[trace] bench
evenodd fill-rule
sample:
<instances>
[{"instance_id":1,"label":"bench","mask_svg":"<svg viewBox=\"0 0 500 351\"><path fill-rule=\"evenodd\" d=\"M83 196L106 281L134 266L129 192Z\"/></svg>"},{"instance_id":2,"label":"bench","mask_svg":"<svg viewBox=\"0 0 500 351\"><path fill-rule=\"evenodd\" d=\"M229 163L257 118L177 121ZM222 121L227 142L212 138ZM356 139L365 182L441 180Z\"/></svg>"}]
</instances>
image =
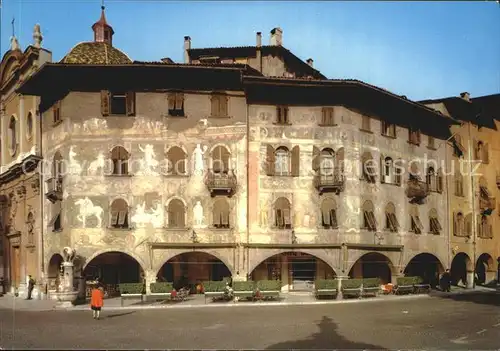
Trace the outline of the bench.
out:
<instances>
[{"instance_id":1,"label":"bench","mask_svg":"<svg viewBox=\"0 0 500 351\"><path fill-rule=\"evenodd\" d=\"M343 297L356 297L361 298L362 292L362 288L360 287L356 288L342 288L342 293Z\"/></svg>"},{"instance_id":2,"label":"bench","mask_svg":"<svg viewBox=\"0 0 500 351\"><path fill-rule=\"evenodd\" d=\"M145 295L145 300L146 302L152 299L156 301L163 301L168 299L171 297L171 293L151 293L147 295Z\"/></svg>"},{"instance_id":3,"label":"bench","mask_svg":"<svg viewBox=\"0 0 500 351\"><path fill-rule=\"evenodd\" d=\"M205 301L205 305L207 301L207 298L211 297L213 301L220 299L223 297L224 297L225 293L224 291L218 291L214 292L204 292Z\"/></svg>"},{"instance_id":4,"label":"bench","mask_svg":"<svg viewBox=\"0 0 500 351\"><path fill-rule=\"evenodd\" d=\"M144 302L143 297L145 295L137 293L139 294L121 294L120 297L121 307L125 306L124 305L124 300L127 299L140 299L141 303L143 303Z\"/></svg>"},{"instance_id":5,"label":"bench","mask_svg":"<svg viewBox=\"0 0 500 351\"><path fill-rule=\"evenodd\" d=\"M405 294L409 294L414 292L414 286L412 285L397 285L394 290L394 294L397 295Z\"/></svg>"},{"instance_id":6,"label":"bench","mask_svg":"<svg viewBox=\"0 0 500 351\"><path fill-rule=\"evenodd\" d=\"M316 292L316 298L323 297L336 297L338 294L338 290L336 289L317 289Z\"/></svg>"},{"instance_id":7,"label":"bench","mask_svg":"<svg viewBox=\"0 0 500 351\"><path fill-rule=\"evenodd\" d=\"M234 298L235 296L234 302L238 301L240 299L248 299L246 300L254 299L255 295L254 291L233 291Z\"/></svg>"},{"instance_id":8,"label":"bench","mask_svg":"<svg viewBox=\"0 0 500 351\"><path fill-rule=\"evenodd\" d=\"M364 287L362 288L362 292L363 296L367 296L370 295L376 296L381 290L380 286L367 286L369 287Z\"/></svg>"},{"instance_id":9,"label":"bench","mask_svg":"<svg viewBox=\"0 0 500 351\"><path fill-rule=\"evenodd\" d=\"M270 300L279 299L281 291L266 290L268 291L259 291L257 296L256 294L256 298L260 300Z\"/></svg>"},{"instance_id":10,"label":"bench","mask_svg":"<svg viewBox=\"0 0 500 351\"><path fill-rule=\"evenodd\" d=\"M415 284L414 286L416 294L421 293L429 293L431 289L431 288L430 284Z\"/></svg>"}]
</instances>

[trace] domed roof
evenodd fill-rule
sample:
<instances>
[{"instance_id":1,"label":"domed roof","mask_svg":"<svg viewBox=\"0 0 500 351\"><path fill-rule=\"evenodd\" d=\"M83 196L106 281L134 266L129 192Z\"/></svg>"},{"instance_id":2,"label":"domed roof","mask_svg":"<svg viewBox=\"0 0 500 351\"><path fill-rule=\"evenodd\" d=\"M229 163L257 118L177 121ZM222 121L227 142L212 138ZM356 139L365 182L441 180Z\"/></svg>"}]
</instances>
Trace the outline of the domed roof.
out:
<instances>
[{"instance_id":1,"label":"domed roof","mask_svg":"<svg viewBox=\"0 0 500 351\"><path fill-rule=\"evenodd\" d=\"M59 63L76 64L94 64L99 65L108 64L112 65L119 64L131 64L132 60L124 53L105 42L83 42L76 45Z\"/></svg>"}]
</instances>

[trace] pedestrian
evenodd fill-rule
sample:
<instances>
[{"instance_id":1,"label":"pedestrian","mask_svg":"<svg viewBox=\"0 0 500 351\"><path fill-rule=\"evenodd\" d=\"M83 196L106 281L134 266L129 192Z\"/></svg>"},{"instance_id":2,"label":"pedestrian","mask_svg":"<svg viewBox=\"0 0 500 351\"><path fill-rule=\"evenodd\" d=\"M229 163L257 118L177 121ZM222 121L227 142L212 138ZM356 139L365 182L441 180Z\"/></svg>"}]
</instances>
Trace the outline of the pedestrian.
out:
<instances>
[{"instance_id":1,"label":"pedestrian","mask_svg":"<svg viewBox=\"0 0 500 351\"><path fill-rule=\"evenodd\" d=\"M440 284L441 288L444 292L450 292L451 290L451 275L448 269L446 269L441 278Z\"/></svg>"},{"instance_id":2,"label":"pedestrian","mask_svg":"<svg viewBox=\"0 0 500 351\"><path fill-rule=\"evenodd\" d=\"M104 295L103 288L97 285L92 289L91 294L91 309L93 312L93 318L95 319L99 319L100 317L100 312L103 306L103 301Z\"/></svg>"},{"instance_id":3,"label":"pedestrian","mask_svg":"<svg viewBox=\"0 0 500 351\"><path fill-rule=\"evenodd\" d=\"M32 298L32 292L34 288L35 282L35 281L31 275L29 275L28 278L28 291L27 300L31 300Z\"/></svg>"}]
</instances>

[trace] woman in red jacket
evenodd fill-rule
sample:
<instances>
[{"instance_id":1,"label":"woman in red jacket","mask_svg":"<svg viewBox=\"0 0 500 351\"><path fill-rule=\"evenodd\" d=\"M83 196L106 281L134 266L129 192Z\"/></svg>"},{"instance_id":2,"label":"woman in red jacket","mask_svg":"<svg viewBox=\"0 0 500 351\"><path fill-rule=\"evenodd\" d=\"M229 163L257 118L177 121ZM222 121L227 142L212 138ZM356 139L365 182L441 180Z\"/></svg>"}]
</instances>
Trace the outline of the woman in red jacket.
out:
<instances>
[{"instance_id":1,"label":"woman in red jacket","mask_svg":"<svg viewBox=\"0 0 500 351\"><path fill-rule=\"evenodd\" d=\"M96 285L92 290L91 295L91 309L93 312L93 318L98 320L100 316L100 312L103 306L103 302L104 294L103 288Z\"/></svg>"}]
</instances>

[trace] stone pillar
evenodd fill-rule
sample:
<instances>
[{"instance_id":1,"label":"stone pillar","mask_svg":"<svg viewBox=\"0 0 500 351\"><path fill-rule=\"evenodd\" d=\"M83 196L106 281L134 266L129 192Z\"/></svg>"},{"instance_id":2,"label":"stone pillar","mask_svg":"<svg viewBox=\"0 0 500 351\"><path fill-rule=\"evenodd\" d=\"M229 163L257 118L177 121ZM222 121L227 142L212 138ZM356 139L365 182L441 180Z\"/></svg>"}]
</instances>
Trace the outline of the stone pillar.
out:
<instances>
[{"instance_id":1,"label":"stone pillar","mask_svg":"<svg viewBox=\"0 0 500 351\"><path fill-rule=\"evenodd\" d=\"M153 271L146 271L145 274L145 281L146 287L145 285L146 291L146 295L152 294L151 293L150 283L154 283L157 281L157 277L155 272Z\"/></svg>"},{"instance_id":2,"label":"stone pillar","mask_svg":"<svg viewBox=\"0 0 500 351\"><path fill-rule=\"evenodd\" d=\"M287 292L290 291L289 272L288 257L283 255L281 260L281 270L282 290L283 292Z\"/></svg>"},{"instance_id":3,"label":"stone pillar","mask_svg":"<svg viewBox=\"0 0 500 351\"><path fill-rule=\"evenodd\" d=\"M467 281L466 288L473 288L474 285L475 275L473 271L467 271Z\"/></svg>"},{"instance_id":4,"label":"stone pillar","mask_svg":"<svg viewBox=\"0 0 500 351\"><path fill-rule=\"evenodd\" d=\"M71 262L64 262L62 263L63 267L63 282L62 287L63 285L63 291L74 291L74 264Z\"/></svg>"},{"instance_id":5,"label":"stone pillar","mask_svg":"<svg viewBox=\"0 0 500 351\"><path fill-rule=\"evenodd\" d=\"M338 283L337 288L338 293L337 296L337 300L339 300L343 299L342 288L342 282L343 280L347 280L350 278L347 276L337 276L336 278Z\"/></svg>"}]
</instances>

